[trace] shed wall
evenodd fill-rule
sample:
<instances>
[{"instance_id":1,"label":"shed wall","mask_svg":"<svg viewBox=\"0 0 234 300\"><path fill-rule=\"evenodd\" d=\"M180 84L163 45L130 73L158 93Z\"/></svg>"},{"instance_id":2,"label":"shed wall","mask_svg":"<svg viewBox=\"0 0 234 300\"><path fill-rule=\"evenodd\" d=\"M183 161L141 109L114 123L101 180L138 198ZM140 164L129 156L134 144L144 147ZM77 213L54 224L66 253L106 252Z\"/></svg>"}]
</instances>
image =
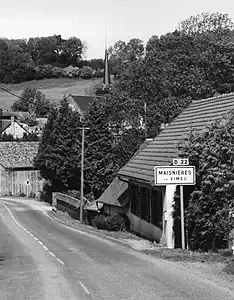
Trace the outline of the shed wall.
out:
<instances>
[{"instance_id":1,"label":"shed wall","mask_svg":"<svg viewBox=\"0 0 234 300\"><path fill-rule=\"evenodd\" d=\"M39 180L39 171L37 170L5 170L2 166L0 169L0 194L1 196L8 195L18 196L23 194L27 197L32 196L34 193L35 197L38 193L38 192L42 190L43 186L43 180Z\"/></svg>"}]
</instances>

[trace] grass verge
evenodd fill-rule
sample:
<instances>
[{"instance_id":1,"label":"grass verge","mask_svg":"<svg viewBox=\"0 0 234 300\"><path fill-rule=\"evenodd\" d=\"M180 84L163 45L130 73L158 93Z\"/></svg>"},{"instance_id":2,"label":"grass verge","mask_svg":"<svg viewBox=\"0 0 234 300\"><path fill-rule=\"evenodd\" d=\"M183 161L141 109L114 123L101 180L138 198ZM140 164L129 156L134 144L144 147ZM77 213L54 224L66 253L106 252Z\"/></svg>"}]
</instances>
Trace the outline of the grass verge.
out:
<instances>
[{"instance_id":1,"label":"grass verge","mask_svg":"<svg viewBox=\"0 0 234 300\"><path fill-rule=\"evenodd\" d=\"M114 232L105 230L97 229L96 227L84 224L81 224L79 220L73 219L68 213L60 211L55 211L57 212L52 211L48 213L50 214L49 215L67 223L67 224L75 227L78 229L83 229L91 231L94 233L96 232L105 235L103 236L111 237L117 239L129 239L142 240L139 237L131 233L126 231L122 231Z\"/></svg>"}]
</instances>

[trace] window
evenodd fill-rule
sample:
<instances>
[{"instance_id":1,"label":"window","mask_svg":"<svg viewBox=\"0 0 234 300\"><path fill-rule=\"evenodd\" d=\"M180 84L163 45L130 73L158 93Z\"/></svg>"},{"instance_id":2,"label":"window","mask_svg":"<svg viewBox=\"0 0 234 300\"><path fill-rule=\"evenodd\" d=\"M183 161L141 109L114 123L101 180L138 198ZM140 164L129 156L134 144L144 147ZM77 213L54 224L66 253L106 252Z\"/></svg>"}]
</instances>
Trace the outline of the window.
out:
<instances>
[{"instance_id":1,"label":"window","mask_svg":"<svg viewBox=\"0 0 234 300\"><path fill-rule=\"evenodd\" d=\"M145 187L141 187L140 190L140 195L141 213L141 218L146 221L149 222L150 222L150 190Z\"/></svg>"},{"instance_id":2,"label":"window","mask_svg":"<svg viewBox=\"0 0 234 300\"><path fill-rule=\"evenodd\" d=\"M130 191L131 195L130 193L131 205L131 212L137 216L140 216L140 198L139 187L137 185L133 184L132 183L130 187Z\"/></svg>"},{"instance_id":3,"label":"window","mask_svg":"<svg viewBox=\"0 0 234 300\"><path fill-rule=\"evenodd\" d=\"M162 219L163 213L162 192L154 190L152 190L151 205L152 216L151 217L151 223L158 227L162 229Z\"/></svg>"}]
</instances>

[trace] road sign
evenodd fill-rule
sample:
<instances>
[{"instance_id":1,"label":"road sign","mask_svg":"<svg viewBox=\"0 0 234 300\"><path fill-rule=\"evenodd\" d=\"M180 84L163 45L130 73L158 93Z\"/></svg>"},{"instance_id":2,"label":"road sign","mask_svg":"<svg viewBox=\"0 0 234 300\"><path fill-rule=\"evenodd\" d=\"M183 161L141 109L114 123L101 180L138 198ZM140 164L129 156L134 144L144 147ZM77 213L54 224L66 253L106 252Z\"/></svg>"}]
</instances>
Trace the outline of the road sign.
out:
<instances>
[{"instance_id":1,"label":"road sign","mask_svg":"<svg viewBox=\"0 0 234 300\"><path fill-rule=\"evenodd\" d=\"M195 167L193 166L155 166L154 171L155 185L160 186L172 184L175 185L194 185L196 184L195 171Z\"/></svg>"},{"instance_id":2,"label":"road sign","mask_svg":"<svg viewBox=\"0 0 234 300\"><path fill-rule=\"evenodd\" d=\"M189 159L187 158L175 158L177 159L173 159L173 165L184 166L185 165L189 165Z\"/></svg>"}]
</instances>

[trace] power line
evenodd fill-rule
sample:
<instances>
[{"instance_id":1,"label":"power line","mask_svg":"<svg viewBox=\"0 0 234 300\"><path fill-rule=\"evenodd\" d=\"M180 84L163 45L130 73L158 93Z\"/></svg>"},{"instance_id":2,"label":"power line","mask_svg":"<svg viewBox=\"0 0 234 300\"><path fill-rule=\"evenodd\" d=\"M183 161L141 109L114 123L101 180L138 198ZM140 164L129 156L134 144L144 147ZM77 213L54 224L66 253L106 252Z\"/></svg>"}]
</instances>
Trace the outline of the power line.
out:
<instances>
[{"instance_id":1,"label":"power line","mask_svg":"<svg viewBox=\"0 0 234 300\"><path fill-rule=\"evenodd\" d=\"M12 95L13 96L14 96L22 100L26 100L26 99L8 90L2 87L0 87L0 89ZM70 95L70 93L64 98L61 98L66 100ZM48 100L55 101L55 99L47 98L46 99Z\"/></svg>"}]
</instances>

